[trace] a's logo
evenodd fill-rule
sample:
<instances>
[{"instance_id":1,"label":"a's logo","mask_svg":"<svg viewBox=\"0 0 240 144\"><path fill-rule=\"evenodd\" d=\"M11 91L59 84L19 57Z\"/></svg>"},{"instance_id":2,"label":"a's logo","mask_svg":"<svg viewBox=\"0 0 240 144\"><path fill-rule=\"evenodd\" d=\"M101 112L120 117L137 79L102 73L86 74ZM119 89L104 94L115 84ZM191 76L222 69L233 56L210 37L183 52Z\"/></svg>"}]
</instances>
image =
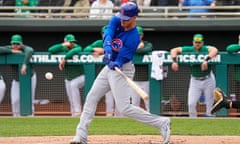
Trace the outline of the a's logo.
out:
<instances>
[{"instance_id":1,"label":"a's logo","mask_svg":"<svg viewBox=\"0 0 240 144\"><path fill-rule=\"evenodd\" d=\"M202 41L202 37L196 37L195 36L194 41Z\"/></svg>"},{"instance_id":2,"label":"a's logo","mask_svg":"<svg viewBox=\"0 0 240 144\"><path fill-rule=\"evenodd\" d=\"M122 39L113 39L112 42L112 50L116 52L119 52L123 45L122 41L120 40Z\"/></svg>"}]
</instances>

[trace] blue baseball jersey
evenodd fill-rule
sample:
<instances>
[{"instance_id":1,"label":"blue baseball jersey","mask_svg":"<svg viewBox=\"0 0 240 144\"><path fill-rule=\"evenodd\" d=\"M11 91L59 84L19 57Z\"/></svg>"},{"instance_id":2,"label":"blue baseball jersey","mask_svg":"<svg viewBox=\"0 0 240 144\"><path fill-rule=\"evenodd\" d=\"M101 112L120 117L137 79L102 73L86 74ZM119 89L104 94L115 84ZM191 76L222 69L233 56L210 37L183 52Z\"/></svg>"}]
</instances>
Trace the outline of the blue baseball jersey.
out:
<instances>
[{"instance_id":1,"label":"blue baseball jersey","mask_svg":"<svg viewBox=\"0 0 240 144\"><path fill-rule=\"evenodd\" d=\"M121 25L121 21L119 17L113 16L108 25L105 31L103 40L104 42L104 50L107 51L111 51L112 56L111 60L116 62L120 64L120 68L124 63L126 63L132 60L135 52L136 52L139 42L140 44L140 39L136 26L132 29L125 31L124 32L124 28ZM107 45L112 45L108 47L107 46Z\"/></svg>"}]
</instances>

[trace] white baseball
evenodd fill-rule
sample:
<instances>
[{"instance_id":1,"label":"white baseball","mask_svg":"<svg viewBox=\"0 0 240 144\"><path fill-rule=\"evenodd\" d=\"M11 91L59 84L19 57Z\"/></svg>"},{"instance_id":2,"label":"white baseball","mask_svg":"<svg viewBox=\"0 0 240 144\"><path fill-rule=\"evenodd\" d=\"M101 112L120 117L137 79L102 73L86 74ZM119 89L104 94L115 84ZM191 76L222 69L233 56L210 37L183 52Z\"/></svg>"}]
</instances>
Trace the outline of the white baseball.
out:
<instances>
[{"instance_id":1,"label":"white baseball","mask_svg":"<svg viewBox=\"0 0 240 144\"><path fill-rule=\"evenodd\" d=\"M49 72L48 71L45 75L45 78L48 80L52 80L53 78L53 73Z\"/></svg>"}]
</instances>

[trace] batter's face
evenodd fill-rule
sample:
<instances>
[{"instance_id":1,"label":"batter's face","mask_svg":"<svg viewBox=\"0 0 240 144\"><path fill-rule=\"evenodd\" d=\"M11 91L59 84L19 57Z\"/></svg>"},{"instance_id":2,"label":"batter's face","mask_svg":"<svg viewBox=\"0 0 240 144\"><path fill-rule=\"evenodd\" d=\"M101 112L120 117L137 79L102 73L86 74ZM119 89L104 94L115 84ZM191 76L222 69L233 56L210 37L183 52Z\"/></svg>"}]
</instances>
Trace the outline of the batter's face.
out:
<instances>
[{"instance_id":1,"label":"batter's face","mask_svg":"<svg viewBox=\"0 0 240 144\"><path fill-rule=\"evenodd\" d=\"M121 26L126 30L132 29L135 25L136 20L136 16L133 17L128 20L121 20Z\"/></svg>"},{"instance_id":2,"label":"batter's face","mask_svg":"<svg viewBox=\"0 0 240 144\"><path fill-rule=\"evenodd\" d=\"M193 45L196 50L199 51L202 46L203 46L203 42L193 42Z\"/></svg>"}]
</instances>

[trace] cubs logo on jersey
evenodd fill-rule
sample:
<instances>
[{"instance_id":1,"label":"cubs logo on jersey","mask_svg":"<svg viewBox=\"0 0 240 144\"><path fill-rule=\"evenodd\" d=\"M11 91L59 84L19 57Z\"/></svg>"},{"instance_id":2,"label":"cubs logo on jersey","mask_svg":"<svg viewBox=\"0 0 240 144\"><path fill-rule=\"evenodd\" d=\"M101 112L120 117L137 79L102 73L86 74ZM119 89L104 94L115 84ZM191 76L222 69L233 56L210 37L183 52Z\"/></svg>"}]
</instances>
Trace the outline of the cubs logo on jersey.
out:
<instances>
[{"instance_id":1,"label":"cubs logo on jersey","mask_svg":"<svg viewBox=\"0 0 240 144\"><path fill-rule=\"evenodd\" d=\"M119 52L123 45L123 44L121 39L113 39L112 42L112 50L115 52Z\"/></svg>"}]
</instances>

